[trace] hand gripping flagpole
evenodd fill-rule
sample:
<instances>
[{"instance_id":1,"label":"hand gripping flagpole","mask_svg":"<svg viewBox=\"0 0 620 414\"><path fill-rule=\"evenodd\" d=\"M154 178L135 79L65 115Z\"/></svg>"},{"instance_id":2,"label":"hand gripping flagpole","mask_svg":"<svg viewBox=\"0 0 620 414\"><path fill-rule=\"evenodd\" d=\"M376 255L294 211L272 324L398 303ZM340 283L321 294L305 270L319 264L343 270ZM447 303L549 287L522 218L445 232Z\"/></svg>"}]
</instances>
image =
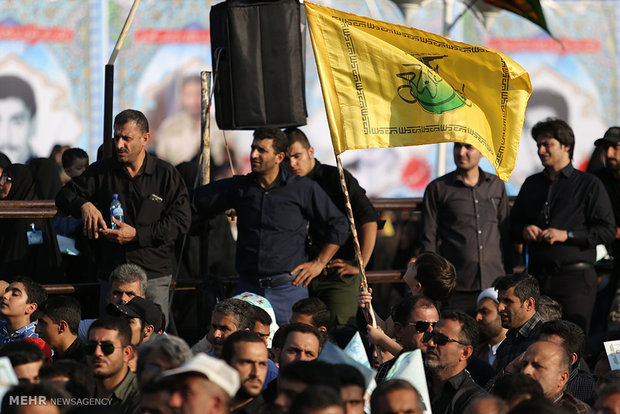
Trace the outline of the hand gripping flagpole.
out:
<instances>
[{"instance_id":1,"label":"hand gripping flagpole","mask_svg":"<svg viewBox=\"0 0 620 414\"><path fill-rule=\"evenodd\" d=\"M340 182L345 198L346 211L349 222L354 244L355 253L361 277L361 287L362 291L367 292L368 290L368 284L365 272L365 265L361 250L354 219L349 193L347 187L343 168L340 155L336 154L337 167L339 172ZM365 310L365 315L368 322L376 329L377 325L374 311L371 304L369 303Z\"/></svg>"}]
</instances>

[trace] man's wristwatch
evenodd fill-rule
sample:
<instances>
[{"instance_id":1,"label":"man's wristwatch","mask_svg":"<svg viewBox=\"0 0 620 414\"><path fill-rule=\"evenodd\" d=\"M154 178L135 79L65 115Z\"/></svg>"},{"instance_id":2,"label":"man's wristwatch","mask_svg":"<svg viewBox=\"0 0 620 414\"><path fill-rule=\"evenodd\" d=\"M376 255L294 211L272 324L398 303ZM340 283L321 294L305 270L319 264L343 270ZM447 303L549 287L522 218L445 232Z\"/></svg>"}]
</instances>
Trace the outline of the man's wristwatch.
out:
<instances>
[{"instance_id":1,"label":"man's wristwatch","mask_svg":"<svg viewBox=\"0 0 620 414\"><path fill-rule=\"evenodd\" d=\"M570 241L574 240L575 236L574 238L574 233L571 231L567 231L567 241Z\"/></svg>"}]
</instances>

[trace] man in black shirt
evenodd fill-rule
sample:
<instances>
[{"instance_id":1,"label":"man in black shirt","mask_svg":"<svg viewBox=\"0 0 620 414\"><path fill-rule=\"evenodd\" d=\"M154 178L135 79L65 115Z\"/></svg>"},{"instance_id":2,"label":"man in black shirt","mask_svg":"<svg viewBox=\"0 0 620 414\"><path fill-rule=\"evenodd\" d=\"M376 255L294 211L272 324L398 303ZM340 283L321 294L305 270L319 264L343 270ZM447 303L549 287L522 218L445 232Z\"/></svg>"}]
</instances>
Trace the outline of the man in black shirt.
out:
<instances>
[{"instance_id":1,"label":"man in black shirt","mask_svg":"<svg viewBox=\"0 0 620 414\"><path fill-rule=\"evenodd\" d=\"M74 298L66 296L52 296L40 307L36 331L40 337L53 349L54 353L53 360L71 359L81 363L86 363L86 353L83 345L78 338L78 329L81 316L81 307L79 301Z\"/></svg>"},{"instance_id":2,"label":"man in black shirt","mask_svg":"<svg viewBox=\"0 0 620 414\"><path fill-rule=\"evenodd\" d=\"M432 412L436 414L450 414L462 413L473 400L480 397L486 396L486 392L475 383L466 369L468 360L473 354L473 347L478 341L478 329L475 321L471 316L459 311L446 311L433 330L425 332L424 337L427 347L424 357L424 362L427 372L429 395L431 402Z\"/></svg>"},{"instance_id":3,"label":"man in black shirt","mask_svg":"<svg viewBox=\"0 0 620 414\"><path fill-rule=\"evenodd\" d=\"M146 153L145 147L150 137L147 118L141 112L129 109L118 114L114 121L114 134L115 156L92 164L83 173L66 184L56 197L56 204L59 209L83 220L85 236L98 241L100 252L97 275L103 286L113 269L124 263L137 264L145 270L149 280L145 296L160 305L164 314L168 315L168 295L172 272L171 258L175 241L189 230L191 219L188 193L180 175L173 166ZM109 209L113 194L117 194L124 210L124 223L114 222L118 229L113 229ZM102 288L101 297L107 299L108 293ZM106 300L100 300L103 307Z\"/></svg>"},{"instance_id":4,"label":"man in black shirt","mask_svg":"<svg viewBox=\"0 0 620 414\"><path fill-rule=\"evenodd\" d=\"M525 243L524 249L529 260L528 272L538 279L543 293L558 301L563 307L565 318L579 324L587 334L596 293L596 273L594 269L596 254L596 245L608 243L614 239L616 231L612 208L607 194L600 180L594 176L576 170L571 163L574 146L574 134L569 125L558 119L547 119L536 124L532 130L544 171L529 177L522 186L511 212L511 227L513 240Z\"/></svg>"},{"instance_id":5,"label":"man in black shirt","mask_svg":"<svg viewBox=\"0 0 620 414\"><path fill-rule=\"evenodd\" d=\"M247 331L238 331L229 336L224 343L222 354L222 359L239 372L241 386L232 400L230 409L231 413L240 414L255 414L268 412L266 404L261 393L264 385L268 367L268 352L265 343L256 333Z\"/></svg>"},{"instance_id":6,"label":"man in black shirt","mask_svg":"<svg viewBox=\"0 0 620 414\"><path fill-rule=\"evenodd\" d=\"M330 329L348 325L355 326L355 317L358 307L356 298L360 283L360 277L355 255L352 236L337 252L327 266L327 269L310 284L310 295L318 297L326 304L331 314ZM346 215L346 203L337 167L322 164L314 158L314 150L304 133L296 128L289 128L286 132L289 139L287 155L287 167L292 173L310 178L319 184L342 213ZM344 170L345 179L358 235L364 266L368 264L376 241L377 225L377 213L366 195L365 191L348 171ZM314 257L325 243L324 227L310 220L310 256Z\"/></svg>"},{"instance_id":7,"label":"man in black shirt","mask_svg":"<svg viewBox=\"0 0 620 414\"><path fill-rule=\"evenodd\" d=\"M455 292L448 301L450 308L466 310L473 314L477 297L481 291L489 287L496 278L512 270L512 246L509 233L509 205L504 183L497 176L483 172L478 163L482 158L481 153L471 145L457 142L454 146L453 153L456 170L438 178L429 184L425 190L422 211L421 245L422 251L435 252L449 260L456 267L457 279Z\"/></svg>"}]
</instances>

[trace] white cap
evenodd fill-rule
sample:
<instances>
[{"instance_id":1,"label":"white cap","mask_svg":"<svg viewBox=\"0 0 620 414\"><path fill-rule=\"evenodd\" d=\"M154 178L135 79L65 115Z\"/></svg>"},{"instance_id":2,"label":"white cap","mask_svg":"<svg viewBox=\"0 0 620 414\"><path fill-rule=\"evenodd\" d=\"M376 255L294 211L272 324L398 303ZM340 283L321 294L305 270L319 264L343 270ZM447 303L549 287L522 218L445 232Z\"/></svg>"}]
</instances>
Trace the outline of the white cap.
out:
<instances>
[{"instance_id":1,"label":"white cap","mask_svg":"<svg viewBox=\"0 0 620 414\"><path fill-rule=\"evenodd\" d=\"M165 371L159 377L164 377L173 376L186 373L197 373L206 376L208 380L216 384L226 391L231 398L234 397L240 387L240 381L238 373L235 369L231 367L222 360L201 353L196 355L177 368Z\"/></svg>"},{"instance_id":2,"label":"white cap","mask_svg":"<svg viewBox=\"0 0 620 414\"><path fill-rule=\"evenodd\" d=\"M494 302L499 303L498 296L498 291L493 286L482 291L479 295L477 299L477 305L479 306L482 299L488 298L493 300Z\"/></svg>"}]
</instances>

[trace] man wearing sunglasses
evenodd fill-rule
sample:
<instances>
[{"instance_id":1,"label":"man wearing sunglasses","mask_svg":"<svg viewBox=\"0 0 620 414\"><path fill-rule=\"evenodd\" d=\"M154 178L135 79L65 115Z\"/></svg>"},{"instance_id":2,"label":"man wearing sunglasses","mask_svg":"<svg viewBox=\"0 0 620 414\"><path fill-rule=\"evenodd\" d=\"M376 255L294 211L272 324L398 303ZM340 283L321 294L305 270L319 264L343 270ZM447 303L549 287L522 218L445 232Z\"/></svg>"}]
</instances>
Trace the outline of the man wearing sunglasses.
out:
<instances>
[{"instance_id":1,"label":"man wearing sunglasses","mask_svg":"<svg viewBox=\"0 0 620 414\"><path fill-rule=\"evenodd\" d=\"M432 331L434 326L439 319L439 312L434 302L430 299L424 296L409 296L404 299L393 309L392 314L396 339L401 348L400 350L394 349L393 355L418 349L425 353L427 346L422 339L425 332ZM386 362L379 367L375 380L379 384L384 381L387 374L396 360L396 358Z\"/></svg>"},{"instance_id":2,"label":"man wearing sunglasses","mask_svg":"<svg viewBox=\"0 0 620 414\"><path fill-rule=\"evenodd\" d=\"M131 345L131 328L126 320L116 317L106 317L96 320L91 326L88 333L88 342L85 347L87 362L95 378L96 389L95 396L99 398L110 398L112 404L119 413L135 413L139 412L140 395L135 374L129 370L129 362L133 354L133 349Z\"/></svg>"},{"instance_id":3,"label":"man wearing sunglasses","mask_svg":"<svg viewBox=\"0 0 620 414\"><path fill-rule=\"evenodd\" d=\"M424 357L424 363L427 370L428 384L432 410L433 414L443 414L462 413L473 400L480 397L486 396L486 392L476 384L466 369L468 360L473 354L474 346L478 341L479 334L476 322L471 316L459 311L445 311L433 330L425 332L423 339L427 347Z\"/></svg>"}]
</instances>

